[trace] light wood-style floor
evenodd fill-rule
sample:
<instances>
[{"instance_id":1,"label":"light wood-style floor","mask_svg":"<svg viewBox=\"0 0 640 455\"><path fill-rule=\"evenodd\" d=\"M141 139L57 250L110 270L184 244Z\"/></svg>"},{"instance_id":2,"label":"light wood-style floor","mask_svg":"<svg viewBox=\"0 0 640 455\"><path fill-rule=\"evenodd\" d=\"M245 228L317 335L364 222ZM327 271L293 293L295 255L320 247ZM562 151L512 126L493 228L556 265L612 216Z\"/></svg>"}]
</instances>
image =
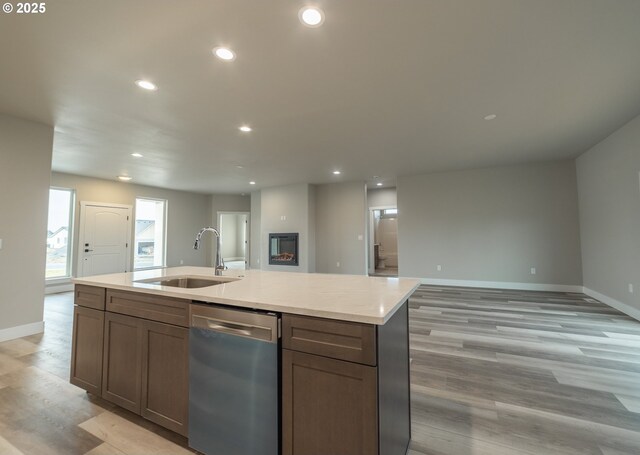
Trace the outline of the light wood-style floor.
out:
<instances>
[{"instance_id":1,"label":"light wood-style floor","mask_svg":"<svg viewBox=\"0 0 640 455\"><path fill-rule=\"evenodd\" d=\"M413 439L409 455L597 454L602 455L640 454L640 323L581 294L504 291L423 286L410 299ZM115 455L188 454L186 439L68 384L73 297L70 293L48 296L45 303L46 334L0 343L0 454L65 454Z\"/></svg>"},{"instance_id":2,"label":"light wood-style floor","mask_svg":"<svg viewBox=\"0 0 640 455\"><path fill-rule=\"evenodd\" d=\"M410 300L412 375L412 420L413 438L410 455L447 455L560 454L640 455L640 323L582 294L528 292L422 286Z\"/></svg>"}]
</instances>

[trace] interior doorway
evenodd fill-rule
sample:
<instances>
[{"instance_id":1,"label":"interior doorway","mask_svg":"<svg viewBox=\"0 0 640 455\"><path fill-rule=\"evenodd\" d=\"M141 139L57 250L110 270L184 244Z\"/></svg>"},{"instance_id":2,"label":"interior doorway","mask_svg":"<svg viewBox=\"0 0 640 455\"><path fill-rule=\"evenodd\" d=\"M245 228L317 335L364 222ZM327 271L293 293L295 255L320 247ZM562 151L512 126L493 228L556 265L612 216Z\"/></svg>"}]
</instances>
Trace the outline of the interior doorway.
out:
<instances>
[{"instance_id":1,"label":"interior doorway","mask_svg":"<svg viewBox=\"0 0 640 455\"><path fill-rule=\"evenodd\" d=\"M248 259L250 255L250 226L249 222L250 212L217 212L217 225L220 231L221 239L221 256L227 268L232 269L248 269Z\"/></svg>"},{"instance_id":2,"label":"interior doorway","mask_svg":"<svg viewBox=\"0 0 640 455\"><path fill-rule=\"evenodd\" d=\"M385 276L398 277L398 214L397 207L391 206L385 206L383 207L370 207L369 212L369 276Z\"/></svg>"},{"instance_id":3,"label":"interior doorway","mask_svg":"<svg viewBox=\"0 0 640 455\"><path fill-rule=\"evenodd\" d=\"M132 206L125 205L81 202L78 253L78 277L130 271L130 265L129 244L131 236L131 224Z\"/></svg>"}]
</instances>

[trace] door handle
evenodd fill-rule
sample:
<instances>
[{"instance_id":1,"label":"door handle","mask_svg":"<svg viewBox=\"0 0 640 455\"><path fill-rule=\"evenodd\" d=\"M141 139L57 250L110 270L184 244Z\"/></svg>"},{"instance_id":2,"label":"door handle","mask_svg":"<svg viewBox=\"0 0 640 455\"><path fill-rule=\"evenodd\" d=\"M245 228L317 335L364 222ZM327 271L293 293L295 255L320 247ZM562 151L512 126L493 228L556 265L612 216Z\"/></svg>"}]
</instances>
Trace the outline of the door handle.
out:
<instances>
[{"instance_id":1,"label":"door handle","mask_svg":"<svg viewBox=\"0 0 640 455\"><path fill-rule=\"evenodd\" d=\"M85 249L84 251L85 253L87 252L91 252L94 250L89 249Z\"/></svg>"}]
</instances>

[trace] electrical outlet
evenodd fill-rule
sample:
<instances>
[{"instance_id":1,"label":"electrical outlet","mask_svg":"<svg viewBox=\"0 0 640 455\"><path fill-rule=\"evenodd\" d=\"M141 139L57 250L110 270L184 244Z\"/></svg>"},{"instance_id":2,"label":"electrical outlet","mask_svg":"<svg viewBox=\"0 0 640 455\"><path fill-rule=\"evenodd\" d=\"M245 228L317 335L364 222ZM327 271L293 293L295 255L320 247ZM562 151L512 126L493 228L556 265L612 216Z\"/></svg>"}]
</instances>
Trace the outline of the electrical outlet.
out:
<instances>
[{"instance_id":1,"label":"electrical outlet","mask_svg":"<svg viewBox=\"0 0 640 455\"><path fill-rule=\"evenodd\" d=\"M531 275L536 275L536 269L535 267L531 267L530 271Z\"/></svg>"},{"instance_id":2,"label":"electrical outlet","mask_svg":"<svg viewBox=\"0 0 640 455\"><path fill-rule=\"evenodd\" d=\"M437 265L437 271L442 271L442 267L441 265Z\"/></svg>"},{"instance_id":3,"label":"electrical outlet","mask_svg":"<svg viewBox=\"0 0 640 455\"><path fill-rule=\"evenodd\" d=\"M337 262L336 265L339 269L340 266L340 262Z\"/></svg>"},{"instance_id":4,"label":"electrical outlet","mask_svg":"<svg viewBox=\"0 0 640 455\"><path fill-rule=\"evenodd\" d=\"M357 239L360 241L364 240L363 239L363 234L362 236L361 234L357 236Z\"/></svg>"},{"instance_id":5,"label":"electrical outlet","mask_svg":"<svg viewBox=\"0 0 640 455\"><path fill-rule=\"evenodd\" d=\"M628 289L629 293L634 293L634 288L633 284L629 283L628 285Z\"/></svg>"},{"instance_id":6,"label":"electrical outlet","mask_svg":"<svg viewBox=\"0 0 640 455\"><path fill-rule=\"evenodd\" d=\"M286 215L283 215L280 217L281 221L286 221L286 217L287 219Z\"/></svg>"},{"instance_id":7,"label":"electrical outlet","mask_svg":"<svg viewBox=\"0 0 640 455\"><path fill-rule=\"evenodd\" d=\"M3 247L3 239L0 239L0 251Z\"/></svg>"},{"instance_id":8,"label":"electrical outlet","mask_svg":"<svg viewBox=\"0 0 640 455\"><path fill-rule=\"evenodd\" d=\"M184 260L181 259L180 261L180 265L184 265Z\"/></svg>"}]
</instances>

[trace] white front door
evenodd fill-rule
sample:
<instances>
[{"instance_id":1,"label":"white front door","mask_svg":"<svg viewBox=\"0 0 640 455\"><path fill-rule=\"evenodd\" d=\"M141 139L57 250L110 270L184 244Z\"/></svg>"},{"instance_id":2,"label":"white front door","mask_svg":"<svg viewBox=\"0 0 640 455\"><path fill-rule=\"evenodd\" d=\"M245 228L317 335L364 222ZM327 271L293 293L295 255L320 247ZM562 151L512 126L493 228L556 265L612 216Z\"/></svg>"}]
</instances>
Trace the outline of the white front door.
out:
<instances>
[{"instance_id":1,"label":"white front door","mask_svg":"<svg viewBox=\"0 0 640 455\"><path fill-rule=\"evenodd\" d=\"M89 203L82 203L81 210L79 255L79 276L86 276L122 272L127 272L129 268L129 250L131 218L131 207L113 205L115 206Z\"/></svg>"}]
</instances>

